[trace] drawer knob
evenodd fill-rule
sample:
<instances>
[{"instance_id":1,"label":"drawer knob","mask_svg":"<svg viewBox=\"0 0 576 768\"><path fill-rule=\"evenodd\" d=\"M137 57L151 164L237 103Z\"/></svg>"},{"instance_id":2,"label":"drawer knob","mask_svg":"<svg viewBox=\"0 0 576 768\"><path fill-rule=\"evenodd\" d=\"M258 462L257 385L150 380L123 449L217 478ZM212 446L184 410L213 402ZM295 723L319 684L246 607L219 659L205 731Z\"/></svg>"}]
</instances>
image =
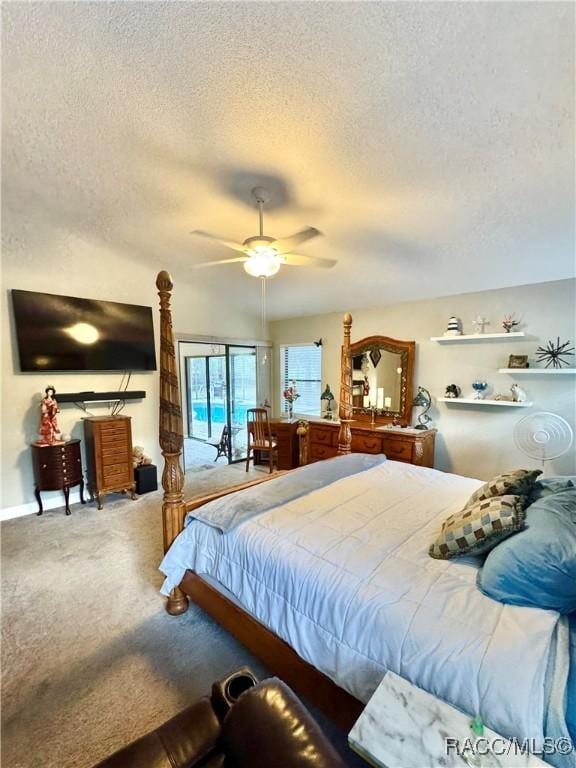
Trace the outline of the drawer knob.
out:
<instances>
[{"instance_id":1,"label":"drawer knob","mask_svg":"<svg viewBox=\"0 0 576 768\"><path fill-rule=\"evenodd\" d=\"M42 466L42 469L46 469L47 467L46 463L45 465L44 463Z\"/></svg>"}]
</instances>

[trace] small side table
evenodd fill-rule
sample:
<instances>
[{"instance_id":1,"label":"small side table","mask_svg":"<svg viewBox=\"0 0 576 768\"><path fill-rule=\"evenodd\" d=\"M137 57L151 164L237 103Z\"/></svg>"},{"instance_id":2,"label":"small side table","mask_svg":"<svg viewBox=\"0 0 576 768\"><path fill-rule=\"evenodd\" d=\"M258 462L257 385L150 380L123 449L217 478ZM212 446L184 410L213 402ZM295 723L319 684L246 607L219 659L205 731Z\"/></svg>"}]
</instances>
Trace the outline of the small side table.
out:
<instances>
[{"instance_id":1,"label":"small side table","mask_svg":"<svg viewBox=\"0 0 576 768\"><path fill-rule=\"evenodd\" d=\"M371 765L380 768L403 766L401 768L436 768L441 765L450 768L465 768L466 764L476 765L480 768L549 768L548 764L532 754L515 753L513 744L508 754L496 754L489 750L476 757L472 752L468 758L458 755L458 748L465 750L468 740L473 741L475 737L470 727L471 717L391 672L387 672L380 684L347 737L351 748ZM508 740L484 726L482 746L496 742L499 746L508 744Z\"/></svg>"},{"instance_id":2,"label":"small side table","mask_svg":"<svg viewBox=\"0 0 576 768\"><path fill-rule=\"evenodd\" d=\"M80 484L80 498L83 505L85 503L83 492L84 487L79 438L68 441L51 445L31 444L35 483L35 495L39 506L38 515L43 513L41 491L61 490L64 492L66 515L71 515L69 503L69 489Z\"/></svg>"}]
</instances>

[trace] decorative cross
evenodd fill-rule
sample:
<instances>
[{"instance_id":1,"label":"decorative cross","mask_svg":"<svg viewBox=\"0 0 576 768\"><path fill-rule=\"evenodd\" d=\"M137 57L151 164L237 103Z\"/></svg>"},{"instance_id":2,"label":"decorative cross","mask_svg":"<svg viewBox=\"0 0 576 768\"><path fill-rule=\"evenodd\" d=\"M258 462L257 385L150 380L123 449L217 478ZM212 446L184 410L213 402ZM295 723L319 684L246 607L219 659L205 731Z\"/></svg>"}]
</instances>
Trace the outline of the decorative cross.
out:
<instances>
[{"instance_id":1,"label":"decorative cross","mask_svg":"<svg viewBox=\"0 0 576 768\"><path fill-rule=\"evenodd\" d=\"M485 326L490 324L490 321L486 318L479 315L471 322L475 326L478 333L483 334L485 331Z\"/></svg>"}]
</instances>

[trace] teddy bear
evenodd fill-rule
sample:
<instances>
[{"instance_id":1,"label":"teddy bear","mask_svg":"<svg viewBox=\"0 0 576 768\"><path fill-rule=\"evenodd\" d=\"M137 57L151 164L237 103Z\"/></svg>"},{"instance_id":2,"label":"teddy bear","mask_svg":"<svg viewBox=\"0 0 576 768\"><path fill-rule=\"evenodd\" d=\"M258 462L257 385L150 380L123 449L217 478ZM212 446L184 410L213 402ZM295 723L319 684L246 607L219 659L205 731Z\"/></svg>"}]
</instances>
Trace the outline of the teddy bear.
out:
<instances>
[{"instance_id":1,"label":"teddy bear","mask_svg":"<svg viewBox=\"0 0 576 768\"><path fill-rule=\"evenodd\" d=\"M146 456L142 447L138 446L134 446L132 453L133 469L139 466L151 464L151 458Z\"/></svg>"}]
</instances>

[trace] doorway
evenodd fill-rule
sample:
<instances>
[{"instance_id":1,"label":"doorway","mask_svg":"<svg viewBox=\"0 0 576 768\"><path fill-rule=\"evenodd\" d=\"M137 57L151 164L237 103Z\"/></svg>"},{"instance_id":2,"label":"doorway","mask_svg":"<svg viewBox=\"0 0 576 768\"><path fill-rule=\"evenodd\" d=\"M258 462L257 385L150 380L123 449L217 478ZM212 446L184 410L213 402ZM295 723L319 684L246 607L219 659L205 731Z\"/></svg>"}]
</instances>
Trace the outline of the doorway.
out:
<instances>
[{"instance_id":1,"label":"doorway","mask_svg":"<svg viewBox=\"0 0 576 768\"><path fill-rule=\"evenodd\" d=\"M247 447L246 412L257 404L257 350L255 346L219 343L179 341L181 379L183 383L184 429L184 469L195 471L245 460Z\"/></svg>"}]
</instances>

